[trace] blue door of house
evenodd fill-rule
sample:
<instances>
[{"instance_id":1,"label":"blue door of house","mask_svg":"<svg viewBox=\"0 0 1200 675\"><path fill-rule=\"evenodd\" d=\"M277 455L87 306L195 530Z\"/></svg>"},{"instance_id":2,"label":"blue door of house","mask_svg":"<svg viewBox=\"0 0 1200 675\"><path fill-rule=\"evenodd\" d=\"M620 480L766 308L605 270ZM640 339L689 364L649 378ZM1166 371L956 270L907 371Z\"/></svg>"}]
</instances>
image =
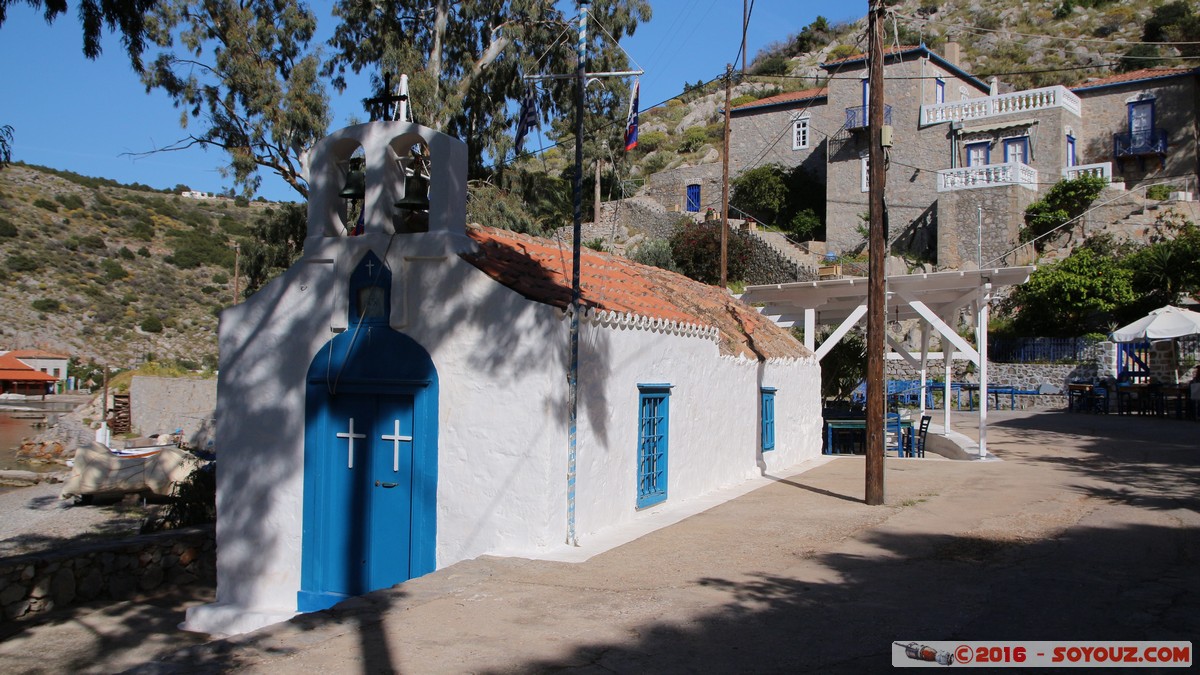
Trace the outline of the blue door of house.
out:
<instances>
[{"instance_id":1,"label":"blue door of house","mask_svg":"<svg viewBox=\"0 0 1200 675\"><path fill-rule=\"evenodd\" d=\"M322 592L342 596L351 596L394 585L410 578L411 519L413 507L413 397L360 394L344 394L331 397L326 418L321 422L324 450L320 461L326 480L320 517L325 534L322 561L324 568Z\"/></svg>"}]
</instances>

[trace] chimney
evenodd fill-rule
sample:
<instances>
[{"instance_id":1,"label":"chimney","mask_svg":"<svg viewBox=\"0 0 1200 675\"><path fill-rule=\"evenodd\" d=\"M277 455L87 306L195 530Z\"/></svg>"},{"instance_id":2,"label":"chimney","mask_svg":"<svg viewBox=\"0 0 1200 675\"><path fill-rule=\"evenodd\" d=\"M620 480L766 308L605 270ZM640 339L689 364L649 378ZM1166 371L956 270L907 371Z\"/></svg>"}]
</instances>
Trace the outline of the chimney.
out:
<instances>
[{"instance_id":1,"label":"chimney","mask_svg":"<svg viewBox=\"0 0 1200 675\"><path fill-rule=\"evenodd\" d=\"M961 47L958 42L949 41L945 43L943 50L943 55L946 61L957 67L960 67L961 51Z\"/></svg>"}]
</instances>

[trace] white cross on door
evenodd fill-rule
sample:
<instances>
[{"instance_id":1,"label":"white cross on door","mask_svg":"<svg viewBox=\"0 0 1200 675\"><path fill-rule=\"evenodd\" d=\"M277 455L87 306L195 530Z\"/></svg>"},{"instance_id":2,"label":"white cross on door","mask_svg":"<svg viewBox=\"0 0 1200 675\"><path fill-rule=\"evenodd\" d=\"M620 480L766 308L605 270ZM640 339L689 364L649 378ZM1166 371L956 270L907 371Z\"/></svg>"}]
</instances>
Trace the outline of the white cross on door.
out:
<instances>
[{"instance_id":1,"label":"white cross on door","mask_svg":"<svg viewBox=\"0 0 1200 675\"><path fill-rule=\"evenodd\" d=\"M381 438L386 441L392 441L394 454L393 461L393 471L398 473L399 465L399 448L400 442L409 442L413 440L411 436L401 435L400 430L400 420L394 420L394 431L392 435L382 435Z\"/></svg>"},{"instance_id":2,"label":"white cross on door","mask_svg":"<svg viewBox=\"0 0 1200 675\"><path fill-rule=\"evenodd\" d=\"M354 431L354 419L352 416L349 420L349 425L348 432L337 432L335 437L348 439L348 468L353 470L354 444L355 439L361 439L366 438L366 434L356 434Z\"/></svg>"}]
</instances>

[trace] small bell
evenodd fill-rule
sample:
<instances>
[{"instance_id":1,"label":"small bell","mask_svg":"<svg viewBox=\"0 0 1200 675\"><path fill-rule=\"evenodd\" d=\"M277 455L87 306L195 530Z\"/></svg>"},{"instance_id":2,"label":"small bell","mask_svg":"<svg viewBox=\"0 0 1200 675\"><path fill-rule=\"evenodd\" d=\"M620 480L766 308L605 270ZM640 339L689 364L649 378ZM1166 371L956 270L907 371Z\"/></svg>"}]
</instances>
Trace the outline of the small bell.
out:
<instances>
[{"instance_id":1,"label":"small bell","mask_svg":"<svg viewBox=\"0 0 1200 675\"><path fill-rule=\"evenodd\" d=\"M429 184L428 179L420 175L408 176L405 183L405 195L395 203L396 208L403 210L416 211L428 211L430 207L429 196L428 198Z\"/></svg>"},{"instance_id":2,"label":"small bell","mask_svg":"<svg viewBox=\"0 0 1200 675\"><path fill-rule=\"evenodd\" d=\"M365 196L365 187L366 183L364 166L362 160L351 160L346 176L344 187L340 192L339 196L344 199L355 200L362 200Z\"/></svg>"}]
</instances>

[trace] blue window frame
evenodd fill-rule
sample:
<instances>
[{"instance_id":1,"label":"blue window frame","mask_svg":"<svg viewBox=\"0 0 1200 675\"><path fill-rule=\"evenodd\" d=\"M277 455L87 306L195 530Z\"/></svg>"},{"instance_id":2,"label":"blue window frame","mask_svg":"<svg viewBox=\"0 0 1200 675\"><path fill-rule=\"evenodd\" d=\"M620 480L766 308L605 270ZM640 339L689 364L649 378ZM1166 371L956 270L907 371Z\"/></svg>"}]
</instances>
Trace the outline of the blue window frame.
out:
<instances>
[{"instance_id":1,"label":"blue window frame","mask_svg":"<svg viewBox=\"0 0 1200 675\"><path fill-rule=\"evenodd\" d=\"M1067 146L1067 166L1072 167L1077 165L1076 144L1076 140L1074 136L1068 134L1066 138Z\"/></svg>"},{"instance_id":2,"label":"blue window frame","mask_svg":"<svg viewBox=\"0 0 1200 675\"><path fill-rule=\"evenodd\" d=\"M639 385L639 423L637 485L637 508L643 508L663 502L667 497L669 426L669 407L670 385L665 384Z\"/></svg>"},{"instance_id":3,"label":"blue window frame","mask_svg":"<svg viewBox=\"0 0 1200 675\"><path fill-rule=\"evenodd\" d=\"M935 103L945 103L945 81L938 77L935 81Z\"/></svg>"},{"instance_id":4,"label":"blue window frame","mask_svg":"<svg viewBox=\"0 0 1200 675\"><path fill-rule=\"evenodd\" d=\"M763 387L761 391L761 446L763 452L773 450L775 446L775 401L776 389L771 387Z\"/></svg>"},{"instance_id":5,"label":"blue window frame","mask_svg":"<svg viewBox=\"0 0 1200 675\"><path fill-rule=\"evenodd\" d=\"M985 165L990 164L990 142L984 141L985 142L971 143L966 144L967 165L968 167Z\"/></svg>"},{"instance_id":6,"label":"blue window frame","mask_svg":"<svg viewBox=\"0 0 1200 675\"><path fill-rule=\"evenodd\" d=\"M689 184L686 189L686 210L690 212L698 212L700 208L701 192L701 186L698 184Z\"/></svg>"},{"instance_id":7,"label":"blue window frame","mask_svg":"<svg viewBox=\"0 0 1200 675\"><path fill-rule=\"evenodd\" d=\"M1003 140L1004 162L1007 163L1012 162L1029 163L1029 150L1028 137L1017 137Z\"/></svg>"}]
</instances>

